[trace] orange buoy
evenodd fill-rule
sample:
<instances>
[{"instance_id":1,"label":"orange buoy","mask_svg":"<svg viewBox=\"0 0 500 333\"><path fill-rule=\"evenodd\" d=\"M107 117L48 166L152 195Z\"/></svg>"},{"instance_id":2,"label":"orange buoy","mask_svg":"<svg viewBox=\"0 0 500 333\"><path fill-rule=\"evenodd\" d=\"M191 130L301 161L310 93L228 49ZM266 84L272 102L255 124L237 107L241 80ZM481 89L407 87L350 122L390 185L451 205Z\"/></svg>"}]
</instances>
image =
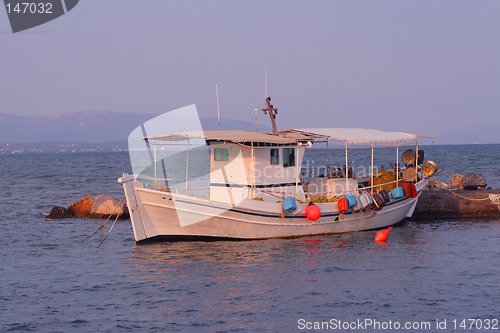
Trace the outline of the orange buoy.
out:
<instances>
[{"instance_id":1,"label":"orange buoy","mask_svg":"<svg viewBox=\"0 0 500 333\"><path fill-rule=\"evenodd\" d=\"M391 231L393 227L391 226L387 229L378 231L375 237L375 241L378 242L386 242L390 231Z\"/></svg>"},{"instance_id":2,"label":"orange buoy","mask_svg":"<svg viewBox=\"0 0 500 333\"><path fill-rule=\"evenodd\" d=\"M312 202L307 206L306 211L306 215L309 220L314 221L318 220L321 216L321 212L318 206L314 205Z\"/></svg>"}]
</instances>

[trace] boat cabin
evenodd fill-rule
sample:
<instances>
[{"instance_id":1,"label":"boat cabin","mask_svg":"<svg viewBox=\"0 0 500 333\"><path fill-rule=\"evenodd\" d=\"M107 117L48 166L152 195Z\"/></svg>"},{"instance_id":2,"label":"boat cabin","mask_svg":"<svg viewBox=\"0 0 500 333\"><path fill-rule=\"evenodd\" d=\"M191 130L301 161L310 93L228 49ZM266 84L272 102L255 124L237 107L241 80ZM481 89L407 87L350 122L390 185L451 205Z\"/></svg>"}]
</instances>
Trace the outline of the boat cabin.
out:
<instances>
[{"instance_id":1,"label":"boat cabin","mask_svg":"<svg viewBox=\"0 0 500 333\"><path fill-rule=\"evenodd\" d=\"M148 142L155 147L160 143L172 142L177 145L182 141L186 141L186 181L185 192L190 193L188 187L188 172L189 150L193 145L189 146L190 140L204 139L209 148L210 167L209 184L206 184L210 200L235 205L244 199L252 199L265 201L280 202L285 196L292 196L302 201L306 201L300 178L300 172L305 148L303 144L298 140L265 133L236 130L225 130L223 131L205 131L181 133L163 136L147 137ZM160 179L155 171L155 179ZM155 180L155 184L162 183ZM171 186L168 190L172 190Z\"/></svg>"},{"instance_id":2,"label":"boat cabin","mask_svg":"<svg viewBox=\"0 0 500 333\"><path fill-rule=\"evenodd\" d=\"M243 199L252 199L277 202L290 195L304 201L305 197L300 179L300 172L305 148L298 140L258 132L236 131L205 131L205 138L210 147L210 200L235 204Z\"/></svg>"}]
</instances>

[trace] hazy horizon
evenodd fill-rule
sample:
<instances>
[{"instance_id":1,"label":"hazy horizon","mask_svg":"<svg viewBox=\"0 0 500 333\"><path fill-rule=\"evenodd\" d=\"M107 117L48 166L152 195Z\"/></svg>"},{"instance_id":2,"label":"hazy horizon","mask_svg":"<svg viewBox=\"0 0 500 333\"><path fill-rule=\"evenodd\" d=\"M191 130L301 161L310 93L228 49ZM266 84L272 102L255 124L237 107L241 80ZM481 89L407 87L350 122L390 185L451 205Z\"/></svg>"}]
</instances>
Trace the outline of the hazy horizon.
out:
<instances>
[{"instance_id":1,"label":"hazy horizon","mask_svg":"<svg viewBox=\"0 0 500 333\"><path fill-rule=\"evenodd\" d=\"M30 30L11 34L7 16L0 14L0 40L2 44L3 78L0 112L18 116L63 114L93 110L157 115L195 103L201 117L217 117L215 85L218 81L221 114L223 118L253 122L255 110L264 107L264 72L268 66L268 94L279 111L278 122L280 128L316 127L357 127L406 132L434 136L481 124L500 126L499 98L500 82L500 43L497 36L500 29L500 3L495 1L468 2L442 1L399 2L393 1L257 1L248 2L210 1L157 2L147 4L131 0L119 2L80 2L72 11L53 21ZM259 122L267 125L265 115L259 110Z\"/></svg>"},{"instance_id":2,"label":"hazy horizon","mask_svg":"<svg viewBox=\"0 0 500 333\"><path fill-rule=\"evenodd\" d=\"M10 114L0 113L0 142L20 144L24 143L67 142L87 142L102 143L126 140L131 131L143 123L156 117L158 115L139 113L124 113L108 111L81 111L81 112L53 115L18 116ZM491 144L500 143L500 126L483 124L479 125L473 125L457 130L441 134L430 133L435 144ZM221 117L221 130L255 130L255 122ZM200 120L204 130L216 130L218 126L218 121L216 117L201 117ZM266 115L267 122L260 118L258 124L259 132L271 131L270 122ZM278 116L277 122L278 130L284 130L288 128L283 127ZM324 127L324 124L319 124L315 127ZM427 138L423 141L432 141ZM422 133L413 133L419 135Z\"/></svg>"}]
</instances>

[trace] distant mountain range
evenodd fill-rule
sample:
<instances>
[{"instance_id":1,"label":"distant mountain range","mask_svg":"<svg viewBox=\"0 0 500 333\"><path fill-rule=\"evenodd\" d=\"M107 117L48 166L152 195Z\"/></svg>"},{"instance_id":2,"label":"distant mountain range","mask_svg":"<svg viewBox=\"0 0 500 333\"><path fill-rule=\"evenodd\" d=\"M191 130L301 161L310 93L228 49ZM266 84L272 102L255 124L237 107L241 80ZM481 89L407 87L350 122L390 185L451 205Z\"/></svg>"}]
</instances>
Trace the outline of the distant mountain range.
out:
<instances>
[{"instance_id":1,"label":"distant mountain range","mask_svg":"<svg viewBox=\"0 0 500 333\"><path fill-rule=\"evenodd\" d=\"M139 114L102 111L90 111L56 115L34 116L22 116L0 113L0 143L16 143L20 144L29 143L64 142L77 142L98 143L126 141L131 131L144 122L156 116L151 114ZM222 119L221 122L224 129L255 130L255 124L238 120ZM204 130L214 130L218 128L218 118L200 118ZM260 125L259 130L263 130Z\"/></svg>"},{"instance_id":2,"label":"distant mountain range","mask_svg":"<svg viewBox=\"0 0 500 333\"><path fill-rule=\"evenodd\" d=\"M4 154L16 147L16 151L28 147L30 152L38 152L39 147L45 147L42 151L67 151L72 149L79 151L99 151L103 149L121 150L126 149L128 134L138 126L148 120L157 116L152 114L126 113L103 111L88 111L58 115L32 116L18 116L4 113L0 113L0 149L7 147ZM449 144L500 143L500 126L490 125L475 125L444 134L434 136L436 144ZM229 119L221 119L222 129L255 130L255 123ZM218 128L217 118L200 118L203 128L207 130L214 130ZM264 128L259 124L259 131L270 131L270 128ZM79 143L72 146L65 143ZM63 143L59 146L52 143ZM67 147L62 150L57 147Z\"/></svg>"}]
</instances>

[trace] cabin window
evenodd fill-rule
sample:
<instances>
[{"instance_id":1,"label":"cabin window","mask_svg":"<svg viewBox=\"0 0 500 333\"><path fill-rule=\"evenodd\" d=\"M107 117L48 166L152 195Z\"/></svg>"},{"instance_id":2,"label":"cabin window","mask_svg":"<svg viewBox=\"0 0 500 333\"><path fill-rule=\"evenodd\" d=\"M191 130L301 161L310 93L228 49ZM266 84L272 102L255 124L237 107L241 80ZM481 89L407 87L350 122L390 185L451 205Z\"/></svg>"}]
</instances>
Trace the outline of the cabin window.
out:
<instances>
[{"instance_id":1,"label":"cabin window","mask_svg":"<svg viewBox=\"0 0 500 333\"><path fill-rule=\"evenodd\" d=\"M275 165L279 164L279 149L270 149L270 161L271 165Z\"/></svg>"},{"instance_id":2,"label":"cabin window","mask_svg":"<svg viewBox=\"0 0 500 333\"><path fill-rule=\"evenodd\" d=\"M215 148L214 151L214 160L217 161L228 161L228 149L220 148Z\"/></svg>"},{"instance_id":3,"label":"cabin window","mask_svg":"<svg viewBox=\"0 0 500 333\"><path fill-rule=\"evenodd\" d=\"M295 166L295 149L293 148L284 148L283 151L283 165L284 167L288 167Z\"/></svg>"}]
</instances>

